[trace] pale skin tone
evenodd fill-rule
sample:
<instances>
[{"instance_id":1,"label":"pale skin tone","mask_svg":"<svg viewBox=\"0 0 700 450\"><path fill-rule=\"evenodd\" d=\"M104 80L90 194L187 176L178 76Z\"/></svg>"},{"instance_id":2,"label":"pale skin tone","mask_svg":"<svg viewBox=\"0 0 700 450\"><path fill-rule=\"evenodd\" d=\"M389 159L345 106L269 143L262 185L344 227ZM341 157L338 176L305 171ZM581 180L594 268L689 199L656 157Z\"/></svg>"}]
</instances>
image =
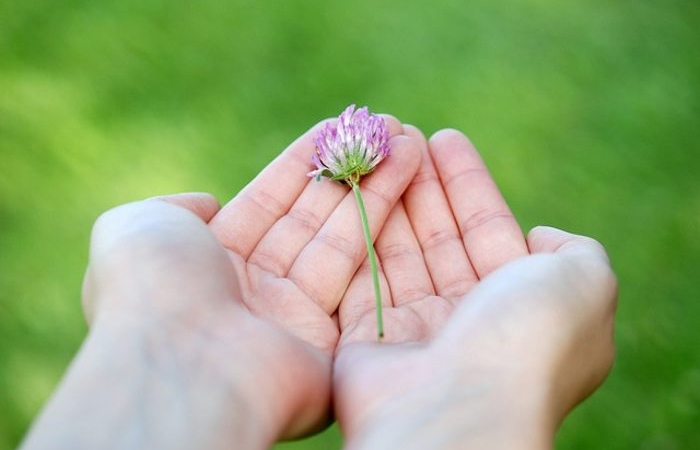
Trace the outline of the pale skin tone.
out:
<instances>
[{"instance_id":1,"label":"pale skin tone","mask_svg":"<svg viewBox=\"0 0 700 450\"><path fill-rule=\"evenodd\" d=\"M601 383L611 364L615 285L604 251L595 241L547 228L536 229L525 239L475 150L462 134L444 130L427 142L417 130L390 117L392 155L360 184L383 273L386 341L377 344L373 297L360 224L352 193L339 183L310 181L313 129L298 139L224 208L206 194L183 194L124 205L103 215L94 227L83 299L91 331L66 376L24 441L23 448L265 448L278 440L312 433L329 422L331 398L349 448L470 448L548 448L556 428L567 412Z\"/></svg>"},{"instance_id":2,"label":"pale skin tone","mask_svg":"<svg viewBox=\"0 0 700 450\"><path fill-rule=\"evenodd\" d=\"M334 379L336 414L347 438L346 448L466 448L541 449L551 447L556 429L567 413L602 382L612 363L614 352L612 336L617 284L602 246L591 239L544 227L536 228L525 238L474 147L462 134L447 129L435 135L428 144L415 128L406 126L404 131L418 142L424 154L419 171L398 206L392 212L375 245L383 271L387 340L397 345L377 344L373 338L373 318L367 266L361 267L340 307L341 340L336 353Z\"/></svg>"}]
</instances>

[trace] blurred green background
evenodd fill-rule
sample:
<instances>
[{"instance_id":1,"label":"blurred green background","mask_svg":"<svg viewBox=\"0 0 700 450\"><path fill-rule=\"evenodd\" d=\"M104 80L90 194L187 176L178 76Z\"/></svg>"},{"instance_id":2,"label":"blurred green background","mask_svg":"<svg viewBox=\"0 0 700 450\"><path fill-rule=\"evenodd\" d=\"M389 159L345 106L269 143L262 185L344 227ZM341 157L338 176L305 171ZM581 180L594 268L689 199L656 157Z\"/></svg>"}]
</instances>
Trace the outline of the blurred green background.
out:
<instances>
[{"instance_id":1,"label":"blurred green background","mask_svg":"<svg viewBox=\"0 0 700 450\"><path fill-rule=\"evenodd\" d=\"M393 115L430 133L447 126L466 131L482 153L524 229L544 223L595 237L608 246L621 286L617 334L619 357L606 385L568 418L557 439L558 449L700 449L700 205L700 3L696 0L451 1L419 2L336 1L110 0L1 0L0 5L0 449L14 448L55 386L86 332L79 299L91 224L99 213L120 203L164 193L210 190L223 202L232 196L287 144L313 124L354 102ZM320 436L279 448L340 448L340 432L335 427Z\"/></svg>"}]
</instances>

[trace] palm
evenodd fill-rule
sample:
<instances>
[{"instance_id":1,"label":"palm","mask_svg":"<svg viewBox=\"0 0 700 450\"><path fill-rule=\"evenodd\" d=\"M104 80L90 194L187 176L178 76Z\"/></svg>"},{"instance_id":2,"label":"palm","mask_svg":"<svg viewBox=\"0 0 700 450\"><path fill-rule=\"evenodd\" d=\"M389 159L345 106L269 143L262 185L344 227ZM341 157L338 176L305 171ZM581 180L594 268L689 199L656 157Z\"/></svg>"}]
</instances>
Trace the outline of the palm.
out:
<instances>
[{"instance_id":1,"label":"palm","mask_svg":"<svg viewBox=\"0 0 700 450\"><path fill-rule=\"evenodd\" d=\"M349 283L365 256L361 225L354 199L345 186L327 181L318 183L305 176L311 168L311 156L314 150L312 140L316 127L296 141L209 222L211 229L227 249L234 267L242 301L255 315L271 321L305 341L332 355L340 335L334 314ZM375 233L380 229L391 209L412 178L418 165L419 155L412 141L396 135L401 126L393 119L389 118L394 156L364 181L362 187L371 227Z\"/></svg>"},{"instance_id":2,"label":"palm","mask_svg":"<svg viewBox=\"0 0 700 450\"><path fill-rule=\"evenodd\" d=\"M405 345L377 345L374 317L374 302L371 296L370 277L366 265L359 270L340 306L339 314L342 336L335 365L337 412L339 416L352 418L344 424L351 429L358 418L357 410L367 410L367 404L381 404L385 397L413 391L417 386L425 384L430 372L441 365L439 361L425 361L433 356L424 350L427 342L441 330L456 305L473 289L480 279L511 260L529 253L521 231L480 158L466 138L454 132L443 132L431 140L430 149L417 130L407 127L405 132L424 144L423 163L402 201L392 211L376 243L377 254L382 266L385 320L385 342ZM401 373L401 382L397 383L395 375Z\"/></svg>"},{"instance_id":3,"label":"palm","mask_svg":"<svg viewBox=\"0 0 700 450\"><path fill-rule=\"evenodd\" d=\"M284 437L293 437L306 432L326 416L329 399L331 358L334 354L339 334L335 313L344 291L365 256L360 222L353 196L340 184L328 182L317 183L306 176L311 167L313 129L289 147L239 194L220 210L208 196L178 196L166 200L192 210L207 223L215 238L213 248L205 249L203 245L212 234L202 233L200 221L193 221L192 228L165 242L177 242L186 253L174 260L189 264L191 270L180 271L173 292L190 293L193 285L214 288L195 292L196 304L187 294L179 315L188 323L206 313L204 336L216 337L207 342L223 352L215 360L226 366L230 365L229 350L233 341L248 340L247 344L264 370L262 375L284 373L284 377L273 376L272 386L266 389L278 413L283 410L290 414L288 427L282 432ZM418 168L420 156L417 146L404 136L393 136L392 143L396 155L362 183L372 231L376 234ZM237 301L210 302L205 309L202 302L222 295ZM395 130L401 127L391 117L389 121ZM220 259L222 246L228 259ZM173 220L160 217L167 224Z\"/></svg>"},{"instance_id":4,"label":"palm","mask_svg":"<svg viewBox=\"0 0 700 450\"><path fill-rule=\"evenodd\" d=\"M387 340L391 342L413 341L428 338L441 328L454 306L486 275L506 263L528 252L525 240L519 227L477 153L465 137L455 132L443 132L431 141L430 149L418 131L410 126L405 131L424 146L423 163L400 203L392 210L376 243L377 254L382 266ZM345 342L363 341L371 337L374 306L369 287L371 277L365 264L353 280L340 307L340 322Z\"/></svg>"}]
</instances>

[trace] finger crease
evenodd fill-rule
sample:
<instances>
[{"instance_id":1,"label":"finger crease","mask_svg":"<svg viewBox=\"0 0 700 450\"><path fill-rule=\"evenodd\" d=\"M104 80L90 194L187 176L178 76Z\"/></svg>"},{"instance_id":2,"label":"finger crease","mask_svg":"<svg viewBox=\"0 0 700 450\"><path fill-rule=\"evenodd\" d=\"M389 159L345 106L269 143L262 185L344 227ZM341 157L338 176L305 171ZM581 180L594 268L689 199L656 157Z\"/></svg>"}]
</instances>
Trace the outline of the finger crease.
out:
<instances>
[{"instance_id":1,"label":"finger crease","mask_svg":"<svg viewBox=\"0 0 700 450\"><path fill-rule=\"evenodd\" d=\"M376 189L372 184L368 184L361 189L361 191L364 195L365 192L370 194L379 199L380 199L384 206L388 207L392 205L392 198L388 195L382 190Z\"/></svg>"},{"instance_id":2,"label":"finger crease","mask_svg":"<svg viewBox=\"0 0 700 450\"><path fill-rule=\"evenodd\" d=\"M462 178L471 178L478 175L482 175L486 174L488 178L489 171L485 168L475 168L471 169L467 169L448 176L443 179L443 186L446 188L451 184L458 180Z\"/></svg>"},{"instance_id":3,"label":"finger crease","mask_svg":"<svg viewBox=\"0 0 700 450\"><path fill-rule=\"evenodd\" d=\"M287 207L282 203L273 195L271 195L261 190L257 190L250 192L243 192L242 195L253 203L257 207L267 213L275 217L280 217L287 211Z\"/></svg>"},{"instance_id":4,"label":"finger crease","mask_svg":"<svg viewBox=\"0 0 700 450\"><path fill-rule=\"evenodd\" d=\"M424 251L430 250L441 245L445 243L451 243L455 241L460 241L460 246L462 245L460 237L453 231L443 230L437 230L430 233L426 238L421 241L421 246Z\"/></svg>"},{"instance_id":5,"label":"finger crease","mask_svg":"<svg viewBox=\"0 0 700 450\"><path fill-rule=\"evenodd\" d=\"M411 186L434 182L439 183L439 179L435 173L431 171L426 170L424 171L419 171L414 177L411 183Z\"/></svg>"},{"instance_id":6,"label":"finger crease","mask_svg":"<svg viewBox=\"0 0 700 450\"><path fill-rule=\"evenodd\" d=\"M508 220L514 220L514 216L509 211L501 209L493 210L485 208L477 211L471 215L465 220L460 223L460 230L463 236L476 229L495 220L505 219Z\"/></svg>"},{"instance_id":7,"label":"finger crease","mask_svg":"<svg viewBox=\"0 0 700 450\"><path fill-rule=\"evenodd\" d=\"M312 211L308 210L294 209L289 212L287 216L294 222L300 225L303 229L311 231L315 231L319 229L323 221Z\"/></svg>"},{"instance_id":8,"label":"finger crease","mask_svg":"<svg viewBox=\"0 0 700 450\"><path fill-rule=\"evenodd\" d=\"M262 269L278 276L285 274L288 263L286 263L280 259L278 253L270 253L265 251L257 250L249 257L247 263L253 264Z\"/></svg>"},{"instance_id":9,"label":"finger crease","mask_svg":"<svg viewBox=\"0 0 700 450\"><path fill-rule=\"evenodd\" d=\"M358 246L356 242L344 236L333 233L325 233L317 235L318 241L329 247L333 250L335 250L347 259L354 263L359 260L362 254L362 250L359 249L364 247Z\"/></svg>"},{"instance_id":10,"label":"finger crease","mask_svg":"<svg viewBox=\"0 0 700 450\"><path fill-rule=\"evenodd\" d=\"M385 261L396 258L404 258L408 256L413 256L417 255L417 251L413 248L409 246L398 243L382 246L380 251L381 255L381 259Z\"/></svg>"}]
</instances>

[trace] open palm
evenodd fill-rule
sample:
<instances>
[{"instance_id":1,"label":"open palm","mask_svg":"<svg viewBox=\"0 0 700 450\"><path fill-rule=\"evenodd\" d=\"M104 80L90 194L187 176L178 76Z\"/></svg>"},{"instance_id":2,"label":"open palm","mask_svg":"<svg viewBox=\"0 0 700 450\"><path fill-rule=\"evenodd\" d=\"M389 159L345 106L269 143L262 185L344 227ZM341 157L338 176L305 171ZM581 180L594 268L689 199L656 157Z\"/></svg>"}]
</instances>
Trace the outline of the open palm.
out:
<instances>
[{"instance_id":1,"label":"open palm","mask_svg":"<svg viewBox=\"0 0 700 450\"><path fill-rule=\"evenodd\" d=\"M418 442L408 430L435 431L445 426L447 433L436 437L465 443L467 437L449 434L469 429L464 411L453 415L459 422L451 423L443 413L468 405L479 412L476 418L489 424L486 429L497 423L531 424L536 411L551 411L554 423L602 382L613 360L612 329L616 285L603 248L593 240L551 229L537 228L526 239L474 147L462 134L448 129L438 133L427 144L416 129L406 125L405 132L423 145L423 164L400 202L392 211L375 245L383 271L386 343L376 343L373 307L368 269L364 265L351 283L339 309L341 336L334 365L334 397L337 417L349 438L359 434L365 449L382 443L413 448L434 447L435 441ZM382 427L380 440L370 431L379 423Z\"/></svg>"},{"instance_id":2,"label":"open palm","mask_svg":"<svg viewBox=\"0 0 700 450\"><path fill-rule=\"evenodd\" d=\"M228 251L235 268L243 302L255 315L271 320L301 339L332 355L338 342L339 331L334 315L347 286L366 255L361 225L355 200L346 187L330 181L317 182L305 175L312 169L311 158L314 151L313 136L320 128L320 123L297 140L276 159L209 222L210 227ZM362 188L371 228L375 236L417 170L420 158L417 144L401 134L401 126L394 118L388 117L391 135L392 156L362 182Z\"/></svg>"},{"instance_id":3,"label":"open palm","mask_svg":"<svg viewBox=\"0 0 700 450\"><path fill-rule=\"evenodd\" d=\"M91 319L112 310L129 311L130 317L155 317L158 324L171 323L176 335L167 342L181 342L188 359L194 360L181 370L219 373L224 387L238 379L245 360L246 377L253 377L263 400L254 402L261 416L280 427L282 437L293 437L310 431L329 416L332 362L339 336L336 310L348 284L366 256L360 219L354 197L347 187L328 181L317 182L306 175L313 167L311 156L314 152L313 135L323 124L319 124L292 144L222 209L211 196L199 194L179 195L127 205L104 214L93 232L92 261L86 280L86 314ZM402 134L397 119L387 118L392 132L391 144L395 155L361 183L373 234L377 234L416 171L421 157L417 143ZM236 392L238 386L231 386L226 393ZM134 296L142 300L125 302ZM103 292L111 292L106 301Z\"/></svg>"},{"instance_id":4,"label":"open palm","mask_svg":"<svg viewBox=\"0 0 700 450\"><path fill-rule=\"evenodd\" d=\"M422 145L423 155L421 167L399 203L392 211L376 243L376 249L383 271L383 284L387 342L419 341L430 337L443 326L457 302L485 276L504 264L528 253L523 234L478 154L467 139L458 132L447 130L437 134L431 141L430 147L418 130L406 125L404 131ZM368 289L371 275L366 263L354 278L340 307L340 322L345 343L367 340L374 332L374 302Z\"/></svg>"},{"instance_id":5,"label":"open palm","mask_svg":"<svg viewBox=\"0 0 700 450\"><path fill-rule=\"evenodd\" d=\"M528 253L525 238L478 154L466 137L455 131L442 131L432 138L429 145L417 129L405 125L405 131L421 144L423 155L421 167L399 204L392 211L376 243L377 255L382 267L383 294L386 336L384 345L376 345L373 300L370 294L370 274L367 264L363 265L350 285L338 312L342 335L337 353L334 386L336 398L336 412L345 430L350 433L362 423L363 411L372 410L372 404L381 405L387 400L408 394L429 377L437 362L422 349L445 325L456 305L478 284L480 279L504 264Z\"/></svg>"}]
</instances>

